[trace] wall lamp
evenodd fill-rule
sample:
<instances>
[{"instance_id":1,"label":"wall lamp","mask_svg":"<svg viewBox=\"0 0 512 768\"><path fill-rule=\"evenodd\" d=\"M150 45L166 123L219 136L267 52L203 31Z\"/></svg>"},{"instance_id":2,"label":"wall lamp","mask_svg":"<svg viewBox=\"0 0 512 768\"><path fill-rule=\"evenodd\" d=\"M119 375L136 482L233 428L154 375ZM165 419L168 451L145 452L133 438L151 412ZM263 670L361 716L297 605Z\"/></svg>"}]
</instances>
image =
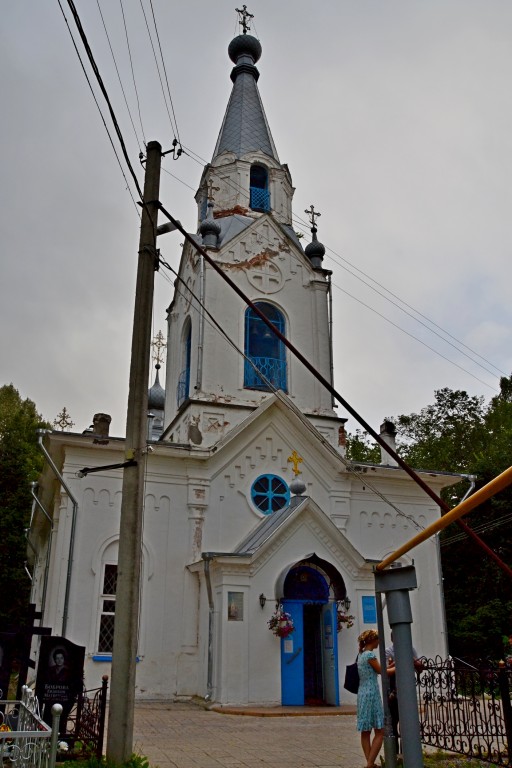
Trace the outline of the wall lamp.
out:
<instances>
[{"instance_id":1,"label":"wall lamp","mask_svg":"<svg viewBox=\"0 0 512 768\"><path fill-rule=\"evenodd\" d=\"M263 593L262 592L259 596L259 602L262 609L265 607L266 601L267 599Z\"/></svg>"},{"instance_id":2,"label":"wall lamp","mask_svg":"<svg viewBox=\"0 0 512 768\"><path fill-rule=\"evenodd\" d=\"M344 599L341 602L347 612L349 610L351 603L351 601L347 595L346 595Z\"/></svg>"}]
</instances>

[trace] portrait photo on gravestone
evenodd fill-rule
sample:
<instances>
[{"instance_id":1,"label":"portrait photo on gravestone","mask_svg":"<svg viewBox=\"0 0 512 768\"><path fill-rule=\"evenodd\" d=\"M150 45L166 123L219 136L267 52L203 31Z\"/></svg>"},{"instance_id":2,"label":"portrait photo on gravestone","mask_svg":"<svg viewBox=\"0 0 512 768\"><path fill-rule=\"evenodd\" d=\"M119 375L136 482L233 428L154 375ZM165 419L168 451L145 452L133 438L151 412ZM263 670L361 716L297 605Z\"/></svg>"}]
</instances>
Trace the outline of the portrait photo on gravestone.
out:
<instances>
[{"instance_id":1,"label":"portrait photo on gravestone","mask_svg":"<svg viewBox=\"0 0 512 768\"><path fill-rule=\"evenodd\" d=\"M59 730L60 734L65 733L67 718L83 686L83 673L85 650L84 646L79 646L62 637L47 636L42 638L37 669L36 686L36 695L43 708L43 718L46 723L51 724L52 718L51 710L53 705L59 703L63 708Z\"/></svg>"}]
</instances>

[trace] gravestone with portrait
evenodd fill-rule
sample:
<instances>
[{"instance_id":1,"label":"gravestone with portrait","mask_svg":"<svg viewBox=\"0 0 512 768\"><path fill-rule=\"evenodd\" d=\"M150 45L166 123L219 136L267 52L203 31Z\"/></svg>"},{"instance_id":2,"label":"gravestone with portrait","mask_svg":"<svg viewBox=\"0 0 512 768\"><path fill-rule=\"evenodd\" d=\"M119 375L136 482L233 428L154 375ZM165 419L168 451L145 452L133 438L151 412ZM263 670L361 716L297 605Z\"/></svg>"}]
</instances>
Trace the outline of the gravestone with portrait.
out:
<instances>
[{"instance_id":1,"label":"gravestone with portrait","mask_svg":"<svg viewBox=\"0 0 512 768\"><path fill-rule=\"evenodd\" d=\"M85 647L77 645L62 637L50 636L41 638L39 658L36 681L36 695L43 708L43 718L46 723L51 724L51 709L54 704L61 704L63 708L59 730L61 734L65 734L67 718L83 686L83 674Z\"/></svg>"}]
</instances>

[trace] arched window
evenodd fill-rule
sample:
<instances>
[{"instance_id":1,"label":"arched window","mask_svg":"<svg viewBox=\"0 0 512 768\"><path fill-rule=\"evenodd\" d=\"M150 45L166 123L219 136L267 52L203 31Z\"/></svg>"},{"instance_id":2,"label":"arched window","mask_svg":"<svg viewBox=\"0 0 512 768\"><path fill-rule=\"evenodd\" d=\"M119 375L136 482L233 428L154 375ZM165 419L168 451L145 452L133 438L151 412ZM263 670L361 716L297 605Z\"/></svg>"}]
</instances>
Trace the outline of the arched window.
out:
<instances>
[{"instance_id":1,"label":"arched window","mask_svg":"<svg viewBox=\"0 0 512 768\"><path fill-rule=\"evenodd\" d=\"M250 207L254 210L266 212L271 210L270 205L270 195L268 187L268 171L264 166L258 165L252 165L250 173Z\"/></svg>"},{"instance_id":2,"label":"arched window","mask_svg":"<svg viewBox=\"0 0 512 768\"><path fill-rule=\"evenodd\" d=\"M182 405L189 396L190 380L191 343L191 323L189 318L187 318L183 336L182 359L182 369L178 379L177 392L177 404L178 408Z\"/></svg>"},{"instance_id":3,"label":"arched window","mask_svg":"<svg viewBox=\"0 0 512 768\"><path fill-rule=\"evenodd\" d=\"M272 386L287 392L286 350L283 343L260 318L250 306L245 312L245 356L250 359L245 361L244 370L244 388L271 391ZM274 306L265 302L258 302L256 306L284 336L285 332L285 320L281 312ZM262 373L265 379L260 376L258 372Z\"/></svg>"}]
</instances>

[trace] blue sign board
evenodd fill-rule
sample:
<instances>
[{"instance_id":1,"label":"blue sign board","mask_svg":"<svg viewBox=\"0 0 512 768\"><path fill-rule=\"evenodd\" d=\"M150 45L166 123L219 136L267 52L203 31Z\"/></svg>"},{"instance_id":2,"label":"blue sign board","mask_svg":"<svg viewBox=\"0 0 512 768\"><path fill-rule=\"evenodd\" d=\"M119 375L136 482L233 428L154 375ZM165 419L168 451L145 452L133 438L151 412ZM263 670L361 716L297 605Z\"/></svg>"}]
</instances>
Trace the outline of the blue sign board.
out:
<instances>
[{"instance_id":1,"label":"blue sign board","mask_svg":"<svg viewBox=\"0 0 512 768\"><path fill-rule=\"evenodd\" d=\"M365 624L377 624L376 603L375 596L362 596L363 622Z\"/></svg>"}]
</instances>

